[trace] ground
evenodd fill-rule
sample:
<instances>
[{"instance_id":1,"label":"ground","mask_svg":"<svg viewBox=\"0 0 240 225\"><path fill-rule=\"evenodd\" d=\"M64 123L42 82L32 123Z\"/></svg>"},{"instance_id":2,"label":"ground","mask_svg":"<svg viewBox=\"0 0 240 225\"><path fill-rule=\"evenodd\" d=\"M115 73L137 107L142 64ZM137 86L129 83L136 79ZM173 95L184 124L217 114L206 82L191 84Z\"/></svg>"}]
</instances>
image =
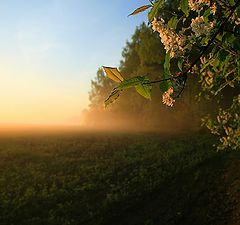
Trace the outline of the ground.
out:
<instances>
[{"instance_id":1,"label":"ground","mask_svg":"<svg viewBox=\"0 0 240 225\"><path fill-rule=\"evenodd\" d=\"M203 132L195 134L168 135L153 133L141 133L89 132L75 132L44 134L2 135L0 142L0 215L1 225L111 225L219 225L240 225L240 152L228 151L218 153L213 145L215 140L209 135Z\"/></svg>"}]
</instances>

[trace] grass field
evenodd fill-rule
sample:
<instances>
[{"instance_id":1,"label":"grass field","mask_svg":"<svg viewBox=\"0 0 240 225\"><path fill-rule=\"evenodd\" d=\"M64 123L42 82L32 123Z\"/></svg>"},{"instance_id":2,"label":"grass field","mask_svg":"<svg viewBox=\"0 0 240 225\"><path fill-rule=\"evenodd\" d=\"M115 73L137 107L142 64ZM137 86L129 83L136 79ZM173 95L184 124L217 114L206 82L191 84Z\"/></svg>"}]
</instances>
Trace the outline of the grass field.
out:
<instances>
[{"instance_id":1,"label":"grass field","mask_svg":"<svg viewBox=\"0 0 240 225\"><path fill-rule=\"evenodd\" d=\"M163 136L159 134L143 133L130 133L70 132L54 134L2 136L0 140L0 225L174 225L240 225L240 152L231 152L217 153L213 147L214 140L206 134L201 133L192 135L170 136Z\"/></svg>"}]
</instances>

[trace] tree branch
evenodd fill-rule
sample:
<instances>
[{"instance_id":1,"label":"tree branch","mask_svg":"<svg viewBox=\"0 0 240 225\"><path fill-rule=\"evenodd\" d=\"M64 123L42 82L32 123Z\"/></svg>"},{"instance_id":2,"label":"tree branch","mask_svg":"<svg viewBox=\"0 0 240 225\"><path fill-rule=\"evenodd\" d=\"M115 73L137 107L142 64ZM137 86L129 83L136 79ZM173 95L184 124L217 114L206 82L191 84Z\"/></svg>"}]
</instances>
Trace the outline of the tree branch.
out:
<instances>
[{"instance_id":1,"label":"tree branch","mask_svg":"<svg viewBox=\"0 0 240 225\"><path fill-rule=\"evenodd\" d=\"M219 33L223 30L224 30L224 27L230 18L233 14L236 9L240 4L240 0L238 0L235 5L231 8L230 14L228 16L221 24L218 29L215 33L211 38L206 46L203 47L199 55L198 56L191 64L187 69L182 72L181 72L176 76L171 77L169 78L157 80L150 81L143 84L153 84L162 82L175 79L178 79L182 77L187 76L188 72L195 66L202 56L203 56L214 41ZM179 93L178 92L177 98L180 96L183 91L185 87L186 82L185 80L182 88Z\"/></svg>"},{"instance_id":2,"label":"tree branch","mask_svg":"<svg viewBox=\"0 0 240 225\"><path fill-rule=\"evenodd\" d=\"M207 45L203 47L203 48L199 55L187 69L179 74L180 78L182 76L188 75L187 74L195 65L206 52L213 42L217 36L223 29L225 25L233 14L236 9L239 5L240 4L240 0L238 0L234 6L232 8L229 15L221 24L219 28L212 37L209 41Z\"/></svg>"}]
</instances>

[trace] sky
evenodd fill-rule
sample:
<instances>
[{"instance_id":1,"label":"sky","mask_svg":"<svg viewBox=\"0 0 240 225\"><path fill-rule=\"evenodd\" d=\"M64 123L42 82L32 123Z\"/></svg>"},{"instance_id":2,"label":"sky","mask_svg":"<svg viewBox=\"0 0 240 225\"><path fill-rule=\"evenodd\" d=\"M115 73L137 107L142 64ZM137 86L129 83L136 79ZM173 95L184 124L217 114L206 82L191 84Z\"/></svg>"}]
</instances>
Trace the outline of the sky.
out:
<instances>
[{"instance_id":1,"label":"sky","mask_svg":"<svg viewBox=\"0 0 240 225\"><path fill-rule=\"evenodd\" d=\"M88 107L88 93L90 89L91 80L94 79L97 69L103 65L118 66L121 58L121 53L126 41L130 39L136 26L147 20L147 14L145 13L132 17L126 17L136 8L148 2L147 0L93 0L89 1L75 0L0 0L0 102L1 106L0 115L0 124L77 124L80 120L82 110Z\"/></svg>"}]
</instances>

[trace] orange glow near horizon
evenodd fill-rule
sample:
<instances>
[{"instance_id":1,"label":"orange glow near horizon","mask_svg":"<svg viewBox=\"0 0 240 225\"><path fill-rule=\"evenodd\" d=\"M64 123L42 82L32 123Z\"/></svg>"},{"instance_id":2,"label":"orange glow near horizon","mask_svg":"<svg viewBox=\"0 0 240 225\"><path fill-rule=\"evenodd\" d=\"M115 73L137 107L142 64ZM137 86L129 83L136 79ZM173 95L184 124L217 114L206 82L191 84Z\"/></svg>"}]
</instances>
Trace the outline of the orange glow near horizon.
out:
<instances>
[{"instance_id":1,"label":"orange glow near horizon","mask_svg":"<svg viewBox=\"0 0 240 225\"><path fill-rule=\"evenodd\" d=\"M121 52L126 40L130 38L136 26L141 24L146 15L141 15L129 20L123 15L128 15L129 10L137 7L139 3L132 1L103 1L82 1L42 0L40 1L0 1L0 28L1 32L0 39L0 126L13 126L21 124L30 125L73 125L80 124L82 111L88 107L88 93L91 89L91 81L96 75L97 70L102 64L118 65L121 59Z\"/></svg>"},{"instance_id":2,"label":"orange glow near horizon","mask_svg":"<svg viewBox=\"0 0 240 225\"><path fill-rule=\"evenodd\" d=\"M82 110L87 106L87 94L82 92L79 84L68 81L64 83L54 83L47 80L40 79L32 74L22 74L10 69L4 71L1 67L0 76L1 81L0 86L0 102L1 106L0 115L0 126L30 125L58 125L79 124Z\"/></svg>"}]
</instances>

